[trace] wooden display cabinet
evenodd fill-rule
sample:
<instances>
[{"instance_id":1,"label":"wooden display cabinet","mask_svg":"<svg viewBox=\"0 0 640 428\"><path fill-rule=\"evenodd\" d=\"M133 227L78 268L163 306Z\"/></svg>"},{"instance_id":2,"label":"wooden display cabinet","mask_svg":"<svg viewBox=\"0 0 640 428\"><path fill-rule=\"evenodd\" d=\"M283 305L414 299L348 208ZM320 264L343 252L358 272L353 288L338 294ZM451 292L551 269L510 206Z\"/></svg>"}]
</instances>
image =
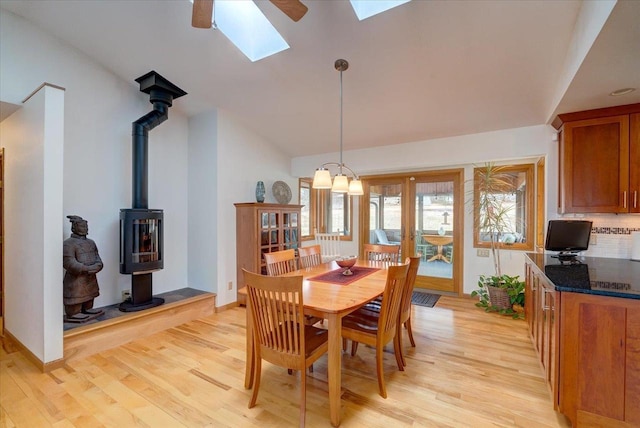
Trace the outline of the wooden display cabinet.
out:
<instances>
[{"instance_id":1,"label":"wooden display cabinet","mask_svg":"<svg viewBox=\"0 0 640 428\"><path fill-rule=\"evenodd\" d=\"M628 105L559 115L554 124L560 131L559 213L640 213L640 104Z\"/></svg>"},{"instance_id":2,"label":"wooden display cabinet","mask_svg":"<svg viewBox=\"0 0 640 428\"><path fill-rule=\"evenodd\" d=\"M266 267L263 254L288 249L296 249L300 247L301 239L300 227L301 211L302 205L286 205L262 203L236 203L236 251L237 273L237 289L243 288L243 278L242 269L257 273L266 274ZM237 299L240 304L244 304L245 295L238 295Z\"/></svg>"}]
</instances>

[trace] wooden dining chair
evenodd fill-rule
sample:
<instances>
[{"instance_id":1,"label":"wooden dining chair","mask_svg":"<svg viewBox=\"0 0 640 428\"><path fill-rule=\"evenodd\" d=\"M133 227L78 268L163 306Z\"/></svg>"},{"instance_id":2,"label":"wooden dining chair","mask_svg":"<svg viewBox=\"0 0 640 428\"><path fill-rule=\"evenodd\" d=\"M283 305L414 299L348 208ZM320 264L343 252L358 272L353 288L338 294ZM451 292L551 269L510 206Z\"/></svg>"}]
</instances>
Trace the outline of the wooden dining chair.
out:
<instances>
[{"instance_id":1,"label":"wooden dining chair","mask_svg":"<svg viewBox=\"0 0 640 428\"><path fill-rule=\"evenodd\" d=\"M414 257L408 257L405 261L409 266L403 292L399 314L396 336L394 340L398 341L398 345L395 349L400 351L400 357L404 367L406 363L402 349L402 326L404 325L407 330L411 346L415 348L415 341L413 337L411 324L412 300L412 296L421 258L419 255ZM376 319L379 317L382 299L375 299L353 313L353 314L362 317ZM358 342L352 341L351 356L355 355L357 351Z\"/></svg>"},{"instance_id":2,"label":"wooden dining chair","mask_svg":"<svg viewBox=\"0 0 640 428\"><path fill-rule=\"evenodd\" d=\"M375 261L380 261L387 262L398 263L400 259L400 246L398 245L369 244L364 244L363 248L364 256L364 260Z\"/></svg>"},{"instance_id":3,"label":"wooden dining chair","mask_svg":"<svg viewBox=\"0 0 640 428\"><path fill-rule=\"evenodd\" d=\"M340 232L328 233L322 233L314 232L316 241L321 247L321 254L322 262L326 262L336 260L340 255Z\"/></svg>"},{"instance_id":4,"label":"wooden dining chair","mask_svg":"<svg viewBox=\"0 0 640 428\"><path fill-rule=\"evenodd\" d=\"M264 253L265 262L266 262L267 275L272 276L278 276L297 270L297 266L295 252L293 249L289 249L268 253ZM305 317L307 325L312 325L323 320L320 318L309 315ZM314 369L311 366L311 371Z\"/></svg>"},{"instance_id":5,"label":"wooden dining chair","mask_svg":"<svg viewBox=\"0 0 640 428\"><path fill-rule=\"evenodd\" d=\"M316 266L322 263L321 252L321 246L318 244L306 247L301 247L298 249L300 268L306 268Z\"/></svg>"},{"instance_id":6,"label":"wooden dining chair","mask_svg":"<svg viewBox=\"0 0 640 428\"><path fill-rule=\"evenodd\" d=\"M328 331L305 324L303 309L302 276L273 277L256 274L243 269L252 321L254 339L254 358L255 378L252 395L248 407L252 408L255 406L260 385L262 359L275 365L298 371L300 375L300 426L304 427L306 410L306 368L328 351Z\"/></svg>"},{"instance_id":7,"label":"wooden dining chair","mask_svg":"<svg viewBox=\"0 0 640 428\"><path fill-rule=\"evenodd\" d=\"M264 257L266 264L267 275L272 276L277 276L297 270L295 250L293 249L289 249L285 250L277 251L269 253L264 253Z\"/></svg>"},{"instance_id":8,"label":"wooden dining chair","mask_svg":"<svg viewBox=\"0 0 640 428\"><path fill-rule=\"evenodd\" d=\"M378 380L379 393L383 398L387 398L383 368L384 346L395 338L396 334L400 307L402 300L409 264L405 264L389 266L378 319L350 314L343 318L342 333L342 338L376 347L376 368ZM404 368L398 348L394 348L398 369L403 372ZM398 346L394 339L394 347Z\"/></svg>"}]
</instances>

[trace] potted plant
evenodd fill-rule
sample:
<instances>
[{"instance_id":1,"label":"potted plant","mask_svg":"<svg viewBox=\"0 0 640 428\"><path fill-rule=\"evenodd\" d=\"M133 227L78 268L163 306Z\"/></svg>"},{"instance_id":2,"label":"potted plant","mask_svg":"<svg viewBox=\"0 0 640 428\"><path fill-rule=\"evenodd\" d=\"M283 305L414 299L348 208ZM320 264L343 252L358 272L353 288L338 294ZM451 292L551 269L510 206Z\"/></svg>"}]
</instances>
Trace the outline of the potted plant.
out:
<instances>
[{"instance_id":1,"label":"potted plant","mask_svg":"<svg viewBox=\"0 0 640 428\"><path fill-rule=\"evenodd\" d=\"M483 307L487 311L494 311L505 314L509 314L517 318L521 317L524 304L524 282L519 280L519 276L510 276L502 273L500 261L500 250L503 245L509 245L502 238L507 234L513 237L512 224L509 215L513 208L513 203L509 202L506 197L513 191L513 183L510 175L505 172L503 167L488 163L482 168L476 169L474 180L474 193L477 198L474 215L474 229L483 236L487 237L490 247L490 251L494 267L494 275L481 275L478 282L478 290L473 291L471 295L480 299L476 306Z\"/></svg>"}]
</instances>

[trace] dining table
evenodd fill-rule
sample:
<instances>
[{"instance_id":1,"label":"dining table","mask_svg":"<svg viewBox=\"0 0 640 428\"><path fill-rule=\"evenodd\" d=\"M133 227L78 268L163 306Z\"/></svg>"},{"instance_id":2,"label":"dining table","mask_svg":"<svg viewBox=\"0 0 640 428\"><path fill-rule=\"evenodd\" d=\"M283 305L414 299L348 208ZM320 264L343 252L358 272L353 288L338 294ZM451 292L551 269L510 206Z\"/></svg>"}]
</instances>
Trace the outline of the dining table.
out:
<instances>
[{"instance_id":1,"label":"dining table","mask_svg":"<svg viewBox=\"0 0 640 428\"><path fill-rule=\"evenodd\" d=\"M451 263L451 261L445 256L443 252L443 248L445 245L449 245L453 243L453 236L449 235L439 235L423 234L422 236L425 241L430 244L437 246L437 253L429 259L428 258L427 262L431 262L437 260L441 260L447 263Z\"/></svg>"},{"instance_id":2,"label":"dining table","mask_svg":"<svg viewBox=\"0 0 640 428\"><path fill-rule=\"evenodd\" d=\"M389 262L358 260L352 270L354 277L341 275L345 270L332 261L312 267L297 270L283 275L288 276L302 275L303 279L303 305L305 314L324 319L328 334L328 362L327 367L330 419L332 426L340 425L340 416L342 337L341 339L342 320L345 316L381 295L384 291ZM247 299L247 319L245 389L249 389L253 387L255 373L254 348L250 303ZM246 287L241 287L238 293L246 295Z\"/></svg>"}]
</instances>

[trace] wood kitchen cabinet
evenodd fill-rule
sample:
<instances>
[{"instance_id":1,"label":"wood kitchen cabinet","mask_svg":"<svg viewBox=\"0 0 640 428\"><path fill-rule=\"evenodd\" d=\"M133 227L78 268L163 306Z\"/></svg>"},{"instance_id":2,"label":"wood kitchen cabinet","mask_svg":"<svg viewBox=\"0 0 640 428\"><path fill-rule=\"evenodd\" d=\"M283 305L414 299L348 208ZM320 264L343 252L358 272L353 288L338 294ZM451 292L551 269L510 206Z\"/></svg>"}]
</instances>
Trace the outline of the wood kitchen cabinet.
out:
<instances>
[{"instance_id":1,"label":"wood kitchen cabinet","mask_svg":"<svg viewBox=\"0 0 640 428\"><path fill-rule=\"evenodd\" d=\"M252 272L266 274L266 267L263 254L288 249L296 249L300 247L300 231L301 205L286 205L262 203L236 203L236 251L237 273L237 289L243 288L243 268ZM239 304L244 304L245 295L237 295Z\"/></svg>"},{"instance_id":2,"label":"wood kitchen cabinet","mask_svg":"<svg viewBox=\"0 0 640 428\"><path fill-rule=\"evenodd\" d=\"M560 131L559 213L640 213L640 103L631 105L579 112L559 115L554 124Z\"/></svg>"},{"instance_id":3,"label":"wood kitchen cabinet","mask_svg":"<svg viewBox=\"0 0 640 428\"><path fill-rule=\"evenodd\" d=\"M534 264L527 260L525 264L525 317L527 321L531 339L538 355L539 361L544 371L546 381L553 401L554 409L558 409L558 334L559 330L557 313L558 309L557 295L553 284L542 274L538 271ZM544 257L543 254L530 255L528 257Z\"/></svg>"},{"instance_id":4,"label":"wood kitchen cabinet","mask_svg":"<svg viewBox=\"0 0 640 428\"><path fill-rule=\"evenodd\" d=\"M572 422L574 426L591 426L636 427L640 426L640 313L640 302L635 299L624 299L576 293L562 293L562 304L560 314L560 322L562 326L559 369L562 373L559 392L560 402L560 409Z\"/></svg>"}]
</instances>

